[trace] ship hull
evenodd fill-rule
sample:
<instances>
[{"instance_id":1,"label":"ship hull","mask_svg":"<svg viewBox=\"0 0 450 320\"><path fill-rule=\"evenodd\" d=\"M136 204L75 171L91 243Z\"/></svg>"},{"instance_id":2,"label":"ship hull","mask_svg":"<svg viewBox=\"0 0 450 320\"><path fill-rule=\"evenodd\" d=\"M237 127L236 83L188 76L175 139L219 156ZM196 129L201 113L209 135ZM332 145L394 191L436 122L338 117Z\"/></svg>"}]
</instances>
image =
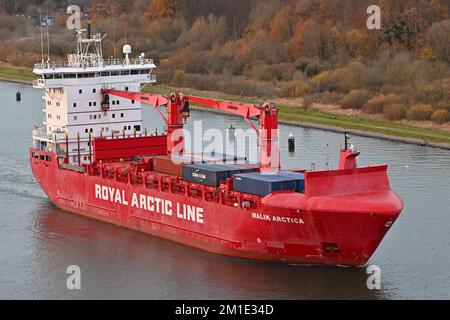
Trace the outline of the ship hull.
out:
<instances>
[{"instance_id":1,"label":"ship hull","mask_svg":"<svg viewBox=\"0 0 450 320\"><path fill-rule=\"evenodd\" d=\"M401 211L401 203L398 204L399 209L384 209L376 213L321 210L294 210L266 206L250 209L226 205L180 194L150 189L143 184L124 183L98 176L61 168L54 154L41 153L41 159L31 155L38 150L30 150L30 162L33 174L54 205L63 210L110 223L213 253L240 258L296 264L354 266L362 266L366 264Z\"/></svg>"}]
</instances>

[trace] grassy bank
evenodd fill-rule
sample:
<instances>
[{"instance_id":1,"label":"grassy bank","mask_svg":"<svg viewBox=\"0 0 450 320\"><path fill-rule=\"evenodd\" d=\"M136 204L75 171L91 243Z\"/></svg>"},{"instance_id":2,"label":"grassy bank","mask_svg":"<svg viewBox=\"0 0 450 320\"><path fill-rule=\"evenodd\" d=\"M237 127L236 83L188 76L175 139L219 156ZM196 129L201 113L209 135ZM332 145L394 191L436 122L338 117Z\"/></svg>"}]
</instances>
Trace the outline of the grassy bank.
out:
<instances>
[{"instance_id":1,"label":"grassy bank","mask_svg":"<svg viewBox=\"0 0 450 320\"><path fill-rule=\"evenodd\" d=\"M0 66L0 78L8 79L13 80L18 80L31 81L36 78L30 69L22 68L15 68L3 66Z\"/></svg>"},{"instance_id":2,"label":"grassy bank","mask_svg":"<svg viewBox=\"0 0 450 320\"><path fill-rule=\"evenodd\" d=\"M280 105L280 120L310 123L327 126L358 130L367 132L405 138L419 139L427 142L438 143L446 143L450 144L450 132L414 127L382 120L376 120L358 117L332 114L312 109L307 110L300 108L291 107ZM202 96L206 97L230 100L239 102L258 103L262 102L256 98L244 98L236 96L218 93L214 93L190 89L185 89L184 93L188 95ZM160 86L146 87L143 91L160 94L166 94L176 91L175 88Z\"/></svg>"}]
</instances>

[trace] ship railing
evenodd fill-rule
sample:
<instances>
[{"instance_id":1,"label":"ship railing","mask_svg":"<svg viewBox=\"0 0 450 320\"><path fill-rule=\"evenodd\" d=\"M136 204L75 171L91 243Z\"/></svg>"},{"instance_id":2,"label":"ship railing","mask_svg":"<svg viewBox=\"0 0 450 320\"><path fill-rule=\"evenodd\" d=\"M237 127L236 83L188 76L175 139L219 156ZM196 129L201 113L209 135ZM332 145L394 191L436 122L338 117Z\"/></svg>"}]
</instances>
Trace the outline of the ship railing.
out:
<instances>
[{"instance_id":1,"label":"ship railing","mask_svg":"<svg viewBox=\"0 0 450 320\"><path fill-rule=\"evenodd\" d=\"M52 70L60 68L92 68L96 67L119 66L133 66L154 64L153 59L142 59L138 58L130 59L128 64L124 59L111 58L113 59L90 59L78 61L64 61L50 62L38 63L34 65L34 68L37 69Z\"/></svg>"},{"instance_id":2,"label":"ship railing","mask_svg":"<svg viewBox=\"0 0 450 320\"><path fill-rule=\"evenodd\" d=\"M46 128L45 126L35 126L32 131L32 134L33 138L49 140L57 143L64 142L65 142L65 133L63 132L57 132L49 134L47 133Z\"/></svg>"}]
</instances>

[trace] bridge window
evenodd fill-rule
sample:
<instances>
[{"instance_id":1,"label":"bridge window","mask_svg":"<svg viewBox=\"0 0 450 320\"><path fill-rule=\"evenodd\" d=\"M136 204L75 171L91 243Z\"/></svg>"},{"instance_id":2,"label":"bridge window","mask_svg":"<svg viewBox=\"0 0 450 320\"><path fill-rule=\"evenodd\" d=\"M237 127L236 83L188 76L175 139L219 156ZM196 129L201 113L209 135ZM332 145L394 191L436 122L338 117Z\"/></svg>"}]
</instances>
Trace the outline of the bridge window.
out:
<instances>
[{"instance_id":1,"label":"bridge window","mask_svg":"<svg viewBox=\"0 0 450 320\"><path fill-rule=\"evenodd\" d=\"M130 75L130 70L125 70L127 71L121 71L121 75Z\"/></svg>"},{"instance_id":2,"label":"bridge window","mask_svg":"<svg viewBox=\"0 0 450 320\"><path fill-rule=\"evenodd\" d=\"M140 71L138 70L132 70L131 73L131 75L138 75Z\"/></svg>"},{"instance_id":3,"label":"bridge window","mask_svg":"<svg viewBox=\"0 0 450 320\"><path fill-rule=\"evenodd\" d=\"M112 71L111 74L111 76L119 76L120 74L120 72L118 71Z\"/></svg>"},{"instance_id":4,"label":"bridge window","mask_svg":"<svg viewBox=\"0 0 450 320\"><path fill-rule=\"evenodd\" d=\"M110 72L103 72L102 71L101 76L110 76Z\"/></svg>"}]
</instances>

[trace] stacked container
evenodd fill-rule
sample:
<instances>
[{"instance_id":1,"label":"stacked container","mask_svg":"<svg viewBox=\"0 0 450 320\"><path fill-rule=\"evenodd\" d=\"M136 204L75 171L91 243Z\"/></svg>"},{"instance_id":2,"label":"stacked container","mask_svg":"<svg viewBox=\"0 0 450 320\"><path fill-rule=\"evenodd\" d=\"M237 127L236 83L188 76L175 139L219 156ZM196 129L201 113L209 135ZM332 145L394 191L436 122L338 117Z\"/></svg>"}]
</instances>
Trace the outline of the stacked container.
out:
<instances>
[{"instance_id":1,"label":"stacked container","mask_svg":"<svg viewBox=\"0 0 450 320\"><path fill-rule=\"evenodd\" d=\"M262 196L266 196L276 191L285 191L304 192L304 174L287 171L281 171L274 174L248 173L235 175L233 178L233 189L240 192Z\"/></svg>"}]
</instances>

